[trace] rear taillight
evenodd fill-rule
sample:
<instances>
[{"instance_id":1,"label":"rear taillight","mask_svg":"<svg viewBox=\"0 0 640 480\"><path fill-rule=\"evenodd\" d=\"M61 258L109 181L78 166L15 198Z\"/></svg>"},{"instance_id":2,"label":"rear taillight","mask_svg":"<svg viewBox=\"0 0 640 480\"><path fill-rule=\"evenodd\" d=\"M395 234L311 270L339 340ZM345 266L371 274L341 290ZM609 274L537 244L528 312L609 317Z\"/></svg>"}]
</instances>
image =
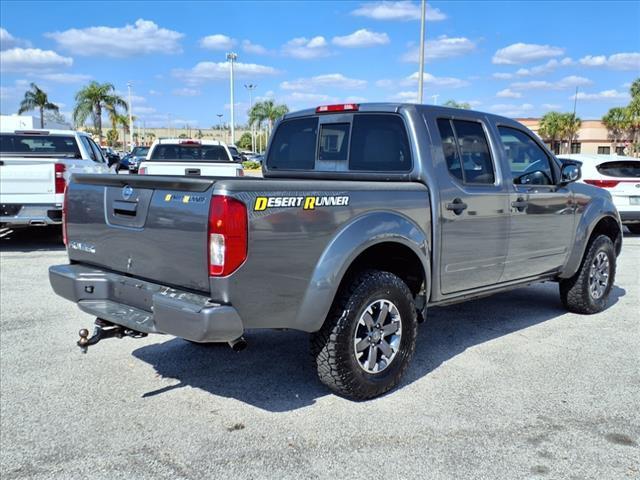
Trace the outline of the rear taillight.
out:
<instances>
[{"instance_id":1,"label":"rear taillight","mask_svg":"<svg viewBox=\"0 0 640 480\"><path fill-rule=\"evenodd\" d=\"M246 206L241 202L229 196L214 195L211 199L208 224L208 267L210 276L226 276L234 272L245 260L247 256L247 237L248 233L247 212Z\"/></svg>"},{"instance_id":2,"label":"rear taillight","mask_svg":"<svg viewBox=\"0 0 640 480\"><path fill-rule=\"evenodd\" d=\"M138 170L138 174L141 175L146 175L147 173L147 168L145 167L140 167Z\"/></svg>"},{"instance_id":3,"label":"rear taillight","mask_svg":"<svg viewBox=\"0 0 640 480\"><path fill-rule=\"evenodd\" d=\"M65 177L64 179L64 174L66 170L66 166L61 163L54 164L55 182L55 194L63 194L65 190L66 184Z\"/></svg>"},{"instance_id":4,"label":"rear taillight","mask_svg":"<svg viewBox=\"0 0 640 480\"><path fill-rule=\"evenodd\" d=\"M584 182L588 184L596 186L602 188L613 188L617 186L620 182L615 180L595 180L585 179Z\"/></svg>"},{"instance_id":5,"label":"rear taillight","mask_svg":"<svg viewBox=\"0 0 640 480\"><path fill-rule=\"evenodd\" d=\"M62 212L62 224L63 242L66 246L68 241L67 230L67 225L68 203L68 195L67 188L65 188L64 193L63 205Z\"/></svg>"},{"instance_id":6,"label":"rear taillight","mask_svg":"<svg viewBox=\"0 0 640 480\"><path fill-rule=\"evenodd\" d=\"M244 176L244 170L242 169L237 169L237 176L241 177Z\"/></svg>"}]
</instances>

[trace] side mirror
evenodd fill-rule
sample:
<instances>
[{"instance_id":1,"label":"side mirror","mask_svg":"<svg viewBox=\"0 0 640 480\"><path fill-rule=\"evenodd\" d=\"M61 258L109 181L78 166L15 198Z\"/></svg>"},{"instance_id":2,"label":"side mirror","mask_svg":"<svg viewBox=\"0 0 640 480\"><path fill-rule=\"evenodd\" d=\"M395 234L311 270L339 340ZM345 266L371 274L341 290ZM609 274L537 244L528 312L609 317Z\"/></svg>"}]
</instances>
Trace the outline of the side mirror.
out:
<instances>
[{"instance_id":1,"label":"side mirror","mask_svg":"<svg viewBox=\"0 0 640 480\"><path fill-rule=\"evenodd\" d=\"M580 166L574 163L563 163L561 171L561 183L566 184L577 181L581 178L581 171Z\"/></svg>"}]
</instances>

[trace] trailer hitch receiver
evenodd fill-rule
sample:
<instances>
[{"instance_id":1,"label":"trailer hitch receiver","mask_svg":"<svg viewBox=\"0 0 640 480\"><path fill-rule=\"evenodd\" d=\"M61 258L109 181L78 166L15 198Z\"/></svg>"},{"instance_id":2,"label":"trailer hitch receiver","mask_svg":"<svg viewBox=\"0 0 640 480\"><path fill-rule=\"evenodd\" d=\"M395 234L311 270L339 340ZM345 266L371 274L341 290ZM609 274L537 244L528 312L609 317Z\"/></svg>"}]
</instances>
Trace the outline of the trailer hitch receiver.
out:
<instances>
[{"instance_id":1,"label":"trailer hitch receiver","mask_svg":"<svg viewBox=\"0 0 640 480\"><path fill-rule=\"evenodd\" d=\"M82 353L87 353L88 347L96 344L100 341L105 339L114 337L118 338L122 338L126 336L136 338L142 338L147 336L147 333L145 333L130 329L112 323L106 320L96 317L93 334L89 338L89 330L84 328L79 331L79 339L77 344L80 348Z\"/></svg>"}]
</instances>

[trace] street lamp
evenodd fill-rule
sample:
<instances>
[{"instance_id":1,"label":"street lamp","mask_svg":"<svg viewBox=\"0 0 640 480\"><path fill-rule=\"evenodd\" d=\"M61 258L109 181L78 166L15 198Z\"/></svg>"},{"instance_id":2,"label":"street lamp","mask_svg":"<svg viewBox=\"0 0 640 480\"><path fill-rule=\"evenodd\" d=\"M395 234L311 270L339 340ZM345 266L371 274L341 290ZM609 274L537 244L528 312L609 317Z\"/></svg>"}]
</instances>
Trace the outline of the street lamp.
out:
<instances>
[{"instance_id":1,"label":"street lamp","mask_svg":"<svg viewBox=\"0 0 640 480\"><path fill-rule=\"evenodd\" d=\"M131 82L127 82L128 92L128 106L129 120L130 142L130 148L133 149L133 128L132 111L131 90L131 86L132 86Z\"/></svg>"},{"instance_id":2,"label":"street lamp","mask_svg":"<svg viewBox=\"0 0 640 480\"><path fill-rule=\"evenodd\" d=\"M255 84L245 84L244 87L248 90L250 98L250 108L249 112L251 112L253 106L252 97L252 91L258 86ZM255 142L254 127L255 126L251 125L251 130L252 148L252 152L255 152Z\"/></svg>"},{"instance_id":3,"label":"street lamp","mask_svg":"<svg viewBox=\"0 0 640 480\"><path fill-rule=\"evenodd\" d=\"M229 62L230 70L230 99L231 103L230 108L231 113L230 117L231 125L231 144L235 144L235 138L234 111L235 107L234 102L234 63L237 59L237 53L231 52L226 54L226 58Z\"/></svg>"},{"instance_id":4,"label":"street lamp","mask_svg":"<svg viewBox=\"0 0 640 480\"><path fill-rule=\"evenodd\" d=\"M223 114L219 114L215 115L219 118L219 124L220 134L221 138L224 138L223 128L222 117L223 119Z\"/></svg>"}]
</instances>

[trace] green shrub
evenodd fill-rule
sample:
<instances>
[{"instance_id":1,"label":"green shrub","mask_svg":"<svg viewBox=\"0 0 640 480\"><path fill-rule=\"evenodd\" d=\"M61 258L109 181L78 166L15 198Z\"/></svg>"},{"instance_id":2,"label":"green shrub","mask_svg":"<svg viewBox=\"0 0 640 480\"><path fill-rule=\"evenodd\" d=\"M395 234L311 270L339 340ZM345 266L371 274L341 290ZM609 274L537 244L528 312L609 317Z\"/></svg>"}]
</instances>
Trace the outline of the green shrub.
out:
<instances>
[{"instance_id":1,"label":"green shrub","mask_svg":"<svg viewBox=\"0 0 640 480\"><path fill-rule=\"evenodd\" d=\"M245 169L253 170L254 169L259 169L261 168L261 164L259 162L253 161L244 161L242 164Z\"/></svg>"}]
</instances>

